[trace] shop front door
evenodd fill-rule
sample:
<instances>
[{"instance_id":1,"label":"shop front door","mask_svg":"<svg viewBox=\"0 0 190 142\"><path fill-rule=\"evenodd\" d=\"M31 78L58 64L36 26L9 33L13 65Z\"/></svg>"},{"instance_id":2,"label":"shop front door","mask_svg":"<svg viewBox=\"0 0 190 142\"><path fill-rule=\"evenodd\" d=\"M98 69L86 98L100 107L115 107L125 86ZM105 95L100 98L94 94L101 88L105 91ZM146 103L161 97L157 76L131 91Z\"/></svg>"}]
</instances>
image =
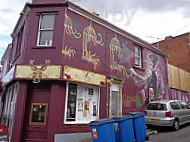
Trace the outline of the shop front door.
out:
<instances>
[{"instance_id":1,"label":"shop front door","mask_svg":"<svg viewBox=\"0 0 190 142\"><path fill-rule=\"evenodd\" d=\"M29 88L28 87L28 92L27 96L26 105L25 117L23 133L22 140L24 142L46 142L47 140L48 119L48 112L50 93L51 89L49 88L51 87L46 84L41 84L35 85L37 84L31 84Z\"/></svg>"}]
</instances>

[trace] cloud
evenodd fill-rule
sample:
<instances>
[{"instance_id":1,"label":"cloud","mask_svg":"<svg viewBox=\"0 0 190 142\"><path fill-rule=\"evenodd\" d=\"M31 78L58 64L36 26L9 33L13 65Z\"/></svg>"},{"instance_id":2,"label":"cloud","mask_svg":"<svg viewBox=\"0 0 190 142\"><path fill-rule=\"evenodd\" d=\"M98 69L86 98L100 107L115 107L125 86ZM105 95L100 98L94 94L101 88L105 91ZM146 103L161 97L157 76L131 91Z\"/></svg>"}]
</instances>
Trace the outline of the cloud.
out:
<instances>
[{"instance_id":1,"label":"cloud","mask_svg":"<svg viewBox=\"0 0 190 142\"><path fill-rule=\"evenodd\" d=\"M32 1L30 0L1 0L0 9L0 60L6 48L11 41L11 39L10 35L12 32L14 28L19 17L19 14L22 10L26 2Z\"/></svg>"},{"instance_id":2,"label":"cloud","mask_svg":"<svg viewBox=\"0 0 190 142\"><path fill-rule=\"evenodd\" d=\"M93 10L101 15L102 11L104 12L102 17L110 22L123 29L151 43L164 38L169 35L175 36L190 31L190 8L189 10L190 4L190 0L158 0L160 1L154 0L121 0L116 2L115 0L104 1L100 0L81 0L74 2L77 4L87 9L92 12Z\"/></svg>"},{"instance_id":3,"label":"cloud","mask_svg":"<svg viewBox=\"0 0 190 142\"><path fill-rule=\"evenodd\" d=\"M152 41L152 38L148 38L148 36L158 38L163 38L169 35L174 35L184 33L190 30L190 0L121 0L117 1L113 0L103 0L105 1L99 0L70 0L76 4L90 11L94 10L98 13L103 12L103 18L109 21L119 27L141 38L150 42ZM22 10L26 2L30 2L33 0L1 0L0 9L0 59L2 55L8 44L11 40L10 35L14 28L19 17L19 14Z\"/></svg>"},{"instance_id":4,"label":"cloud","mask_svg":"<svg viewBox=\"0 0 190 142\"><path fill-rule=\"evenodd\" d=\"M189 17L190 15L188 14L190 11L189 6L190 8L190 1L186 0L121 0L117 1L113 0L106 1L98 0L82 0L74 1L76 0L71 0L83 7L89 9L87 10L91 10L93 6L94 7L97 9L100 9L104 4L105 9L108 10L116 10L127 11L125 10L132 11L130 10L135 11L141 9L148 12L157 12L157 13L170 11L174 11L178 9L183 9L183 13L185 17L187 16Z\"/></svg>"}]
</instances>

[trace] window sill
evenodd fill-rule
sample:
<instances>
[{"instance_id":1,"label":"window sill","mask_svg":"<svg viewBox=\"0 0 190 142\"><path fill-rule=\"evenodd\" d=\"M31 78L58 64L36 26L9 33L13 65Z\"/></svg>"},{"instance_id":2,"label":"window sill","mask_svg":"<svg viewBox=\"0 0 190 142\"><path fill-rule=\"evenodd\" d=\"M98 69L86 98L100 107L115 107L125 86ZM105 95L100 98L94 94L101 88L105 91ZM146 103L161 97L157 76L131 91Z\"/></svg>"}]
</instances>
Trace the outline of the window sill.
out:
<instances>
[{"instance_id":1,"label":"window sill","mask_svg":"<svg viewBox=\"0 0 190 142\"><path fill-rule=\"evenodd\" d=\"M146 69L140 68L142 67L133 66L133 68L138 69L144 71Z\"/></svg>"},{"instance_id":2,"label":"window sill","mask_svg":"<svg viewBox=\"0 0 190 142\"><path fill-rule=\"evenodd\" d=\"M31 47L31 49L55 49L57 47L49 46L34 46L36 47Z\"/></svg>"},{"instance_id":3,"label":"window sill","mask_svg":"<svg viewBox=\"0 0 190 142\"><path fill-rule=\"evenodd\" d=\"M86 122L76 122L76 121L73 121L73 122L67 122L67 121L64 121L63 125L76 125L77 124L77 125L85 125L91 122L91 121L86 121ZM92 120L93 121L93 120Z\"/></svg>"}]
</instances>

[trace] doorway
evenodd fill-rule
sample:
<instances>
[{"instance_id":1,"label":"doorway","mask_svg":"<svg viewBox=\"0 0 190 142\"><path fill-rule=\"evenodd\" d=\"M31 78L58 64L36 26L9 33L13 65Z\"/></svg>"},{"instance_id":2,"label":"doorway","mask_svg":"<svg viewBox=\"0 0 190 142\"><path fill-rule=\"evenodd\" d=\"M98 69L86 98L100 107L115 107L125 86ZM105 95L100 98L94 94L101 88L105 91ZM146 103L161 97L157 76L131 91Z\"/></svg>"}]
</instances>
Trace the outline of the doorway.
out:
<instances>
[{"instance_id":1,"label":"doorway","mask_svg":"<svg viewBox=\"0 0 190 142\"><path fill-rule=\"evenodd\" d=\"M110 117L113 118L111 117L116 117L120 115L121 115L122 107L122 101L121 97L122 98L120 89L121 87L122 86L118 83L113 82L112 84L111 82L110 93Z\"/></svg>"},{"instance_id":2,"label":"doorway","mask_svg":"<svg viewBox=\"0 0 190 142\"><path fill-rule=\"evenodd\" d=\"M31 84L33 83L29 84L26 102L25 114L24 121L24 125L22 140L24 142L46 142L47 140L48 121L48 116L49 100L51 92L51 86L49 83Z\"/></svg>"}]
</instances>

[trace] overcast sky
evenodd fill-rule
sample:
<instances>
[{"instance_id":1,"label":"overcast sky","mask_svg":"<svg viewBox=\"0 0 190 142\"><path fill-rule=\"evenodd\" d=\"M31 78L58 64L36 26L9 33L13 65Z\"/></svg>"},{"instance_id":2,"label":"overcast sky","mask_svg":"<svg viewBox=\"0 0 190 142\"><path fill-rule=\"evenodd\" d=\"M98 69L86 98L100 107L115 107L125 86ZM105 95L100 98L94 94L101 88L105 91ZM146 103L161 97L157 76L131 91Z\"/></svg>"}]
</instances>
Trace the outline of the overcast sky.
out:
<instances>
[{"instance_id":1,"label":"overcast sky","mask_svg":"<svg viewBox=\"0 0 190 142\"><path fill-rule=\"evenodd\" d=\"M116 0L118 1L112 0L70 0L80 6L92 12L93 11L100 14L101 17L121 28L146 41L151 43L156 41L161 40L170 35L174 36L179 35L183 33L190 32L190 0ZM30 2L32 0L1 0L0 9L0 58L1 58L7 46L11 41L10 34L11 34L19 16L19 14L22 10L26 1Z\"/></svg>"}]
</instances>

